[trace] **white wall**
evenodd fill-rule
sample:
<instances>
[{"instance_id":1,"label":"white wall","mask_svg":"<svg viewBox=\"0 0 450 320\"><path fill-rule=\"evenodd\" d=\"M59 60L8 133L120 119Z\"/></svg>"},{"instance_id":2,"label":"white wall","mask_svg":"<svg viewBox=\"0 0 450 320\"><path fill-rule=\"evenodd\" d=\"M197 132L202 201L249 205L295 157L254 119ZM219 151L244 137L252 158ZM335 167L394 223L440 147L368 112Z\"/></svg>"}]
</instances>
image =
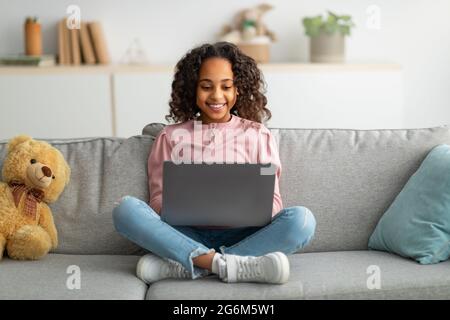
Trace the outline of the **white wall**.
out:
<instances>
[{"instance_id":1,"label":"white wall","mask_svg":"<svg viewBox=\"0 0 450 320\"><path fill-rule=\"evenodd\" d=\"M267 14L264 22L278 35L279 41L272 46L272 62L304 62L308 60L307 41L300 23L302 17L316 14L328 9L341 13L349 13L354 17L357 27L347 42L347 56L349 62L396 62L404 67L405 108L407 112L405 123L407 127L423 127L450 123L450 0L340 0L303 0L267 0L276 8ZM223 2L208 0L130 0L126 2L117 0L76 1L68 0L18 0L14 1L0 0L0 55L23 52L22 22L26 15L38 15L43 23L45 53L56 53L56 21L64 16L68 4L78 4L81 9L82 19L90 20L95 19L103 22L112 58L117 62L122 57L133 38L138 37L147 52L151 63L173 64L192 46L205 42L214 42L216 35L224 24L229 22L236 11L261 2L253 0L228 0ZM366 10L371 5L377 5L381 11L381 28L377 30L365 27L368 17Z\"/></svg>"}]
</instances>

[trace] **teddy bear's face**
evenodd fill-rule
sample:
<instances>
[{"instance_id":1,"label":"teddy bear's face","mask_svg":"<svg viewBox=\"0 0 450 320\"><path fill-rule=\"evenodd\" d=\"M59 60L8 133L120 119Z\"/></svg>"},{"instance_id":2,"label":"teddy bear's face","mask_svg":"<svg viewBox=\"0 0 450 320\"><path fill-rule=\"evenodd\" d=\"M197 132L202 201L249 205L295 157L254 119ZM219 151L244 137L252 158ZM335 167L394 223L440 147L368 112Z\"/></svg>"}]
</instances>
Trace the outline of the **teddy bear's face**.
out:
<instances>
[{"instance_id":1,"label":"teddy bear's face","mask_svg":"<svg viewBox=\"0 0 450 320\"><path fill-rule=\"evenodd\" d=\"M69 181L70 177L70 169L61 152L46 142L34 140L29 137L20 136L11 140L8 146L8 153L5 159L2 172L4 181L8 182L17 181L30 187L39 189L44 191L44 196L43 201L50 203L56 201L59 196Z\"/></svg>"}]
</instances>

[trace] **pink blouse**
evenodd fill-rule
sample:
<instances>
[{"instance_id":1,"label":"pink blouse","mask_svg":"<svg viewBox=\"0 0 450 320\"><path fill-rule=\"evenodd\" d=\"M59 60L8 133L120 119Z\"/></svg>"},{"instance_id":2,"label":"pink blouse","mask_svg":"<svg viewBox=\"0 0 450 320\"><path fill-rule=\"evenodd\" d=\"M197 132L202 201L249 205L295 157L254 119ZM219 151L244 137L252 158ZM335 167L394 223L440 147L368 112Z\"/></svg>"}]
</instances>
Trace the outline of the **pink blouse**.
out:
<instances>
[{"instance_id":1,"label":"pink blouse","mask_svg":"<svg viewBox=\"0 0 450 320\"><path fill-rule=\"evenodd\" d=\"M159 214L162 206L163 174L163 162L167 161L191 163L211 162L224 163L272 163L276 169L272 216L278 213L283 207L282 201L279 189L279 181L282 170L276 143L269 129L262 124L232 115L229 122L204 124L196 120L190 120L183 123L167 125L158 135L152 146L148 161L148 169L150 198L149 203L150 207Z\"/></svg>"}]
</instances>

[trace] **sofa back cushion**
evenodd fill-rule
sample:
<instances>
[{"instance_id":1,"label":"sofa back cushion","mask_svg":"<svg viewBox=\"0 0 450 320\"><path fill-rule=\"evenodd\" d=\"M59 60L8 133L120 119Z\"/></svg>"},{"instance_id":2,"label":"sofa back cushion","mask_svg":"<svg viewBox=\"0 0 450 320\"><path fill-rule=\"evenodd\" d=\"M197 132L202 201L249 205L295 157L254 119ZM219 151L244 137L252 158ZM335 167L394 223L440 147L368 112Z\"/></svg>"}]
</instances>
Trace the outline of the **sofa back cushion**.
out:
<instances>
[{"instance_id":1,"label":"sofa back cushion","mask_svg":"<svg viewBox=\"0 0 450 320\"><path fill-rule=\"evenodd\" d=\"M143 253L141 249L117 233L114 228L112 220L112 211L114 204L121 196L131 195L148 202L147 169L147 156L154 138L148 136L136 136L128 139L110 138L101 138L70 140L46 140L61 151L65 157L72 170L71 181L56 202L50 205L59 235L59 245L54 253L83 254L138 254ZM0 169L6 153L6 143L2 142L0 146Z\"/></svg>"},{"instance_id":2,"label":"sofa back cushion","mask_svg":"<svg viewBox=\"0 0 450 320\"><path fill-rule=\"evenodd\" d=\"M315 215L317 223L315 237L303 252L350 250L363 250L368 248L368 240L381 216L388 208L410 177L418 168L430 150L438 144L450 142L450 132L447 126L423 129L373 130L313 129L271 129L278 143L281 161L283 167L280 183L280 191L285 207L300 205L308 207Z\"/></svg>"}]
</instances>

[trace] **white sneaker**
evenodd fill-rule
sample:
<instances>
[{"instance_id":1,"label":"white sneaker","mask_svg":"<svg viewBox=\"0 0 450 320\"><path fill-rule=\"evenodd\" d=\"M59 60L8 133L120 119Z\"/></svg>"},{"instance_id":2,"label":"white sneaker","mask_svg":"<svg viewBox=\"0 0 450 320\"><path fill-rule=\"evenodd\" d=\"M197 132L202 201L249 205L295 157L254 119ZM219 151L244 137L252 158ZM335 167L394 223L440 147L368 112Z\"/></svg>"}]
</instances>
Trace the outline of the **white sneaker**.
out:
<instances>
[{"instance_id":1,"label":"white sneaker","mask_svg":"<svg viewBox=\"0 0 450 320\"><path fill-rule=\"evenodd\" d=\"M137 277L144 281L145 283L149 284L163 279L172 278L184 279L191 278L190 274L180 263L170 260L165 260L153 254L148 254L140 258L137 265L136 269L136 273Z\"/></svg>"},{"instance_id":2,"label":"white sneaker","mask_svg":"<svg viewBox=\"0 0 450 320\"><path fill-rule=\"evenodd\" d=\"M246 256L241 256L226 254L221 257L221 261L219 261L219 277L226 282L257 282L277 284L282 284L288 281L290 270L288 258L283 252L273 252L260 257Z\"/></svg>"}]
</instances>

